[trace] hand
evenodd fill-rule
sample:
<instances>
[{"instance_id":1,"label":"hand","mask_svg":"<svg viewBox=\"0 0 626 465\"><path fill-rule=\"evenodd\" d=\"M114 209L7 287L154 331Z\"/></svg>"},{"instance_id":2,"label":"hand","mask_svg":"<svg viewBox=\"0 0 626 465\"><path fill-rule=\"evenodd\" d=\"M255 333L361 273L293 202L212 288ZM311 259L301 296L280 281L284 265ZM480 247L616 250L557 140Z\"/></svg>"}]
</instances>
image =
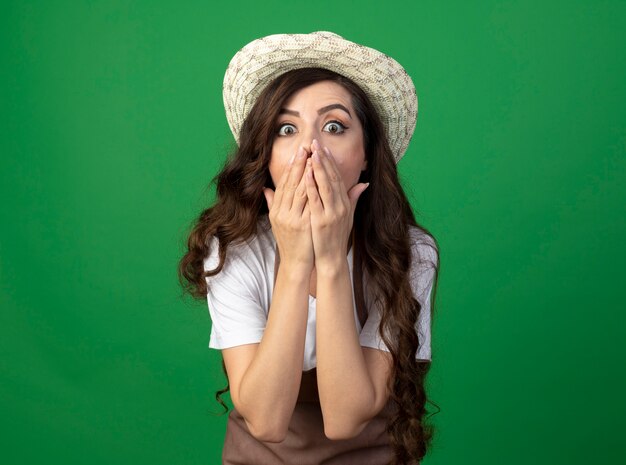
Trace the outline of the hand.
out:
<instances>
[{"instance_id":1,"label":"hand","mask_svg":"<svg viewBox=\"0 0 626 465\"><path fill-rule=\"evenodd\" d=\"M294 157L285 168L276 187L276 192L268 188L263 189L267 201L272 231L276 240L282 263L302 267L304 271L311 272L314 265L314 255L310 219L310 209L306 189L304 172L307 159L305 149L300 147Z\"/></svg>"},{"instance_id":2,"label":"hand","mask_svg":"<svg viewBox=\"0 0 626 465\"><path fill-rule=\"evenodd\" d=\"M365 190L369 184L359 183L353 186L348 193L335 161L327 147L322 150L318 142L314 140L312 146L313 153L312 160L312 166L307 168L305 175L306 179L306 191L310 208L311 225L316 268L319 269L325 266L336 266L339 260L345 260L348 246L349 236L352 230L354 213L358 199Z\"/></svg>"}]
</instances>

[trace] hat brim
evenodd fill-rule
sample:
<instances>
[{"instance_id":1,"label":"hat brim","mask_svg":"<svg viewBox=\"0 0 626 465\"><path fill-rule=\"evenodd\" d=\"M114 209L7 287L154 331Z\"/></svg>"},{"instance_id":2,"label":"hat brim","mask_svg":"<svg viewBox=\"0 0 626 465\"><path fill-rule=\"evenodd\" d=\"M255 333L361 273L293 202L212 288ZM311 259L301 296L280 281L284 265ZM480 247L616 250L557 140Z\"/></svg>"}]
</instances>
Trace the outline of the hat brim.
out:
<instances>
[{"instance_id":1,"label":"hat brim","mask_svg":"<svg viewBox=\"0 0 626 465\"><path fill-rule=\"evenodd\" d=\"M381 118L396 163L401 159L407 149L416 125L418 105L416 90L411 78L397 61L382 52L347 40L332 32L321 31L308 34L275 34L252 41L237 52L230 62L224 77L223 96L227 119L232 132L238 144L241 126L261 93L275 78L293 69L316 67L328 69L351 79L366 93Z\"/></svg>"}]
</instances>

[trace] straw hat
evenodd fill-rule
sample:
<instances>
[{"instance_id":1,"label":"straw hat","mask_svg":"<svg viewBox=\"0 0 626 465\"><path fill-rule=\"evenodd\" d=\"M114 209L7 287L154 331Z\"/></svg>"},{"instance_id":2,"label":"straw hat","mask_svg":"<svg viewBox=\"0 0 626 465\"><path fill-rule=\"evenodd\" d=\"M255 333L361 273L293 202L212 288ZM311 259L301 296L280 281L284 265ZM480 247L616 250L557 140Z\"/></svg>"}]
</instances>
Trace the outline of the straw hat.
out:
<instances>
[{"instance_id":1,"label":"straw hat","mask_svg":"<svg viewBox=\"0 0 626 465\"><path fill-rule=\"evenodd\" d=\"M349 41L332 32L320 31L307 34L274 34L254 40L238 51L231 60L224 76L223 96L227 119L231 130L238 144L241 126L258 97L268 84L280 75L290 70L308 67L319 67L334 71L353 80L368 96L382 120L396 164L404 154L413 135L417 117L417 95L413 82L404 69L398 62L380 51Z\"/></svg>"}]
</instances>

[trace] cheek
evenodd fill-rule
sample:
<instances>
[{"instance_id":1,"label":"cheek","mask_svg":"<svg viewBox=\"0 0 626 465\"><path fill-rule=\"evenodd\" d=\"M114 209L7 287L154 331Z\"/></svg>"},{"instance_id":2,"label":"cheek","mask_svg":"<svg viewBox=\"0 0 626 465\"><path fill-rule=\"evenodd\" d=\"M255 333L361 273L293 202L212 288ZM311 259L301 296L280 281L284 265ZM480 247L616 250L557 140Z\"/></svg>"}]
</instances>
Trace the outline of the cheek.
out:
<instances>
[{"instance_id":1,"label":"cheek","mask_svg":"<svg viewBox=\"0 0 626 465\"><path fill-rule=\"evenodd\" d=\"M361 172L362 161L355 161L360 159L358 154L353 154L354 158L353 158L348 161L338 158L336 160L337 167L344 183L345 187L349 189L357 183L359 179Z\"/></svg>"},{"instance_id":2,"label":"cheek","mask_svg":"<svg viewBox=\"0 0 626 465\"><path fill-rule=\"evenodd\" d=\"M288 159L285 159L279 155L272 155L272 159L270 160L269 167L270 174L275 187L280 179L288 162Z\"/></svg>"}]
</instances>

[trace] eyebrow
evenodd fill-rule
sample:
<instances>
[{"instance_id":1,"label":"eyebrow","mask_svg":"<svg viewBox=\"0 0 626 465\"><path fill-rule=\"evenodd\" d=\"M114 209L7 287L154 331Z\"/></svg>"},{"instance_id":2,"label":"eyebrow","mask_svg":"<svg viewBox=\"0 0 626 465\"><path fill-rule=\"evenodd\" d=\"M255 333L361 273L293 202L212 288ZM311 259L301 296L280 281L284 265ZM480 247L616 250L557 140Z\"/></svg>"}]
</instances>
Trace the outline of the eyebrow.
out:
<instances>
[{"instance_id":1,"label":"eyebrow","mask_svg":"<svg viewBox=\"0 0 626 465\"><path fill-rule=\"evenodd\" d=\"M321 108L316 112L320 115L333 109L340 109L344 111L349 115L350 119L352 119L351 115L348 109L343 105L338 103L334 103ZM290 114L299 117L300 113L296 111L290 110L283 107L278 114Z\"/></svg>"}]
</instances>

